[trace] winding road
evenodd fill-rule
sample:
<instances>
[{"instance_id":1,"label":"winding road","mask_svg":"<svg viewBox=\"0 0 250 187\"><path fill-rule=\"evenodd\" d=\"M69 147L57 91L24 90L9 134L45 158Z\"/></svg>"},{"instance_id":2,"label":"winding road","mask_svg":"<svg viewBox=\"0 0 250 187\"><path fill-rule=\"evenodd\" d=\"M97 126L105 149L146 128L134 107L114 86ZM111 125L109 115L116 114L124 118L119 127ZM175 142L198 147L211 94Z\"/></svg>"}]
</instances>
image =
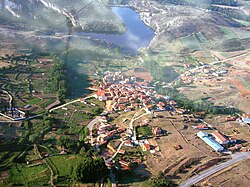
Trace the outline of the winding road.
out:
<instances>
[{"instance_id":1,"label":"winding road","mask_svg":"<svg viewBox=\"0 0 250 187\"><path fill-rule=\"evenodd\" d=\"M231 155L232 157L232 159L230 160L220 164L212 167L190 178L184 182L179 185L179 187L188 187L199 182L208 177L212 175L237 163L246 159L250 159L250 152L246 152L242 153L236 153Z\"/></svg>"},{"instance_id":2,"label":"winding road","mask_svg":"<svg viewBox=\"0 0 250 187\"><path fill-rule=\"evenodd\" d=\"M89 135L91 139L90 142L91 145L94 146L93 141L93 137L92 133L93 127L101 118L101 116L97 116L96 118L91 121L88 125L89 132L90 134Z\"/></svg>"}]
</instances>

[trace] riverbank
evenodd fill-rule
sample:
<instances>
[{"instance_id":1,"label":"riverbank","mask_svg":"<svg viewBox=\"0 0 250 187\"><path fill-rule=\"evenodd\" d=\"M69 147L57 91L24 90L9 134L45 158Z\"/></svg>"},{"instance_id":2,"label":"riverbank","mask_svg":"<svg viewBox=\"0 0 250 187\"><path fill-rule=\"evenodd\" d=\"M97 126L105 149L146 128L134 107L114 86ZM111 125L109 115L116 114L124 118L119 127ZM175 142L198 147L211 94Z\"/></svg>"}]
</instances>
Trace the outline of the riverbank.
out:
<instances>
[{"instance_id":1,"label":"riverbank","mask_svg":"<svg viewBox=\"0 0 250 187\"><path fill-rule=\"evenodd\" d=\"M143 2L139 3L134 1L132 1L128 4L128 8L129 7L135 11L139 16L141 20L142 20L144 24L154 31L154 36L149 45L145 47L145 49L149 49L157 39L160 32L160 28L157 22L151 19L152 15L151 11L149 9L145 9L145 7L140 5L144 5L144 3L146 4L147 2ZM140 51L144 48L140 48L140 50L138 51Z\"/></svg>"}]
</instances>

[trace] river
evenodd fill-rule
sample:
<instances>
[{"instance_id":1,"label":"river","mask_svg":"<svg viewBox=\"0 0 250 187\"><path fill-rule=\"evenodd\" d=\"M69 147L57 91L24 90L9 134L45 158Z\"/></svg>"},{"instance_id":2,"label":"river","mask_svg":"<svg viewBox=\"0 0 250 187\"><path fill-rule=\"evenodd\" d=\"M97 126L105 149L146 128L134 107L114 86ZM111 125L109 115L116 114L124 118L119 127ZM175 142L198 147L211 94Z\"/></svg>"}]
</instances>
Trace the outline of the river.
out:
<instances>
[{"instance_id":1,"label":"river","mask_svg":"<svg viewBox=\"0 0 250 187\"><path fill-rule=\"evenodd\" d=\"M153 30L146 25L145 24L140 18L138 14L135 11L128 7L111 7L112 11L121 19L126 26L127 30L125 33L121 34L107 34L87 33L83 33L83 35L89 36L93 38L98 39L104 40L108 42L110 42L118 46L127 51L129 51L133 53L138 51L141 48L147 47L150 43L155 35Z\"/></svg>"}]
</instances>

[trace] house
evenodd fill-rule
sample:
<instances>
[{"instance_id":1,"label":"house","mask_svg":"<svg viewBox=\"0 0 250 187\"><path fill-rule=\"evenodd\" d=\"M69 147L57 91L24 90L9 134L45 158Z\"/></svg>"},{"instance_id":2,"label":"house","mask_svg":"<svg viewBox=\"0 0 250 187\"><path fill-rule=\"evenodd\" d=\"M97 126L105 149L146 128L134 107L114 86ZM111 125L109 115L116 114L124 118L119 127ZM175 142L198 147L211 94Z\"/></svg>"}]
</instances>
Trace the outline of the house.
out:
<instances>
[{"instance_id":1,"label":"house","mask_svg":"<svg viewBox=\"0 0 250 187\"><path fill-rule=\"evenodd\" d=\"M187 111L185 109L177 108L176 111L176 113L181 114L183 114Z\"/></svg>"},{"instance_id":2,"label":"house","mask_svg":"<svg viewBox=\"0 0 250 187\"><path fill-rule=\"evenodd\" d=\"M108 142L105 140L100 142L99 142L98 146L101 146L106 144Z\"/></svg>"},{"instance_id":3,"label":"house","mask_svg":"<svg viewBox=\"0 0 250 187\"><path fill-rule=\"evenodd\" d=\"M125 131L127 129L123 128L118 128L117 131L119 133L121 133Z\"/></svg>"},{"instance_id":4,"label":"house","mask_svg":"<svg viewBox=\"0 0 250 187\"><path fill-rule=\"evenodd\" d=\"M218 143L215 141L210 137L209 137L207 133L201 131L200 130L197 134L198 137L202 140L213 149L218 152L220 152L224 150L224 147L223 147Z\"/></svg>"},{"instance_id":5,"label":"house","mask_svg":"<svg viewBox=\"0 0 250 187\"><path fill-rule=\"evenodd\" d=\"M231 143L237 143L237 138L233 137L229 137L230 144Z\"/></svg>"},{"instance_id":6,"label":"house","mask_svg":"<svg viewBox=\"0 0 250 187\"><path fill-rule=\"evenodd\" d=\"M236 117L227 116L225 119L226 122L231 121L236 121Z\"/></svg>"},{"instance_id":7,"label":"house","mask_svg":"<svg viewBox=\"0 0 250 187\"><path fill-rule=\"evenodd\" d=\"M230 151L234 152L239 150L243 147L242 144L237 144L234 146L229 148Z\"/></svg>"},{"instance_id":8,"label":"house","mask_svg":"<svg viewBox=\"0 0 250 187\"><path fill-rule=\"evenodd\" d=\"M223 144L228 144L229 143L229 139L222 134L217 131L216 130L213 134L212 132L212 135L218 143L222 144L225 145Z\"/></svg>"},{"instance_id":9,"label":"house","mask_svg":"<svg viewBox=\"0 0 250 187\"><path fill-rule=\"evenodd\" d=\"M126 140L124 144L126 146L134 147L132 146L134 146L131 140Z\"/></svg>"},{"instance_id":10,"label":"house","mask_svg":"<svg viewBox=\"0 0 250 187\"><path fill-rule=\"evenodd\" d=\"M126 151L121 149L117 152L124 155Z\"/></svg>"},{"instance_id":11,"label":"house","mask_svg":"<svg viewBox=\"0 0 250 187\"><path fill-rule=\"evenodd\" d=\"M130 163L123 160L120 160L119 162L121 165L129 167Z\"/></svg>"},{"instance_id":12,"label":"house","mask_svg":"<svg viewBox=\"0 0 250 187\"><path fill-rule=\"evenodd\" d=\"M150 151L150 147L151 148L149 144L145 143L142 143L141 146L142 150L145 151Z\"/></svg>"},{"instance_id":13,"label":"house","mask_svg":"<svg viewBox=\"0 0 250 187\"><path fill-rule=\"evenodd\" d=\"M102 116L99 120L99 122L104 122L104 123L108 121L107 117L106 116Z\"/></svg>"},{"instance_id":14,"label":"house","mask_svg":"<svg viewBox=\"0 0 250 187\"><path fill-rule=\"evenodd\" d=\"M208 130L209 129L208 125L204 124L202 125L192 126L193 129L204 130Z\"/></svg>"},{"instance_id":15,"label":"house","mask_svg":"<svg viewBox=\"0 0 250 187\"><path fill-rule=\"evenodd\" d=\"M100 100L101 101L106 101L107 100L107 96L105 95L105 91L100 89L96 92L95 97L95 98Z\"/></svg>"},{"instance_id":16,"label":"house","mask_svg":"<svg viewBox=\"0 0 250 187\"><path fill-rule=\"evenodd\" d=\"M161 127L152 127L152 131L153 135L158 136L160 136L162 134L162 130Z\"/></svg>"},{"instance_id":17,"label":"house","mask_svg":"<svg viewBox=\"0 0 250 187\"><path fill-rule=\"evenodd\" d=\"M131 108L128 108L128 107L124 109L124 112L130 112L131 110Z\"/></svg>"}]
</instances>

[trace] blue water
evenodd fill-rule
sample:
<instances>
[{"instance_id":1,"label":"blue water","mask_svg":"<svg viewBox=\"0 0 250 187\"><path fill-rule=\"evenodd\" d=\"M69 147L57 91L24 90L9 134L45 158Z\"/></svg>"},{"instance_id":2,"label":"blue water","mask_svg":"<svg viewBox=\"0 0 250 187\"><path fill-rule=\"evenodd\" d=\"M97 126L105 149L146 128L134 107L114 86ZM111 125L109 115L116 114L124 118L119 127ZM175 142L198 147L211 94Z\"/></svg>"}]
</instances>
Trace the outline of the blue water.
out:
<instances>
[{"instance_id":1,"label":"blue water","mask_svg":"<svg viewBox=\"0 0 250 187\"><path fill-rule=\"evenodd\" d=\"M144 23L139 17L138 13L137 13L133 10L131 8L123 7L112 7L112 11L123 21L127 28L127 31L123 34L105 34L87 33L83 34L93 38L105 40L105 41L110 42L118 46L123 48L125 50L136 52L140 49L138 48L146 47L149 45L154 36L154 31L146 25Z\"/></svg>"}]
</instances>

